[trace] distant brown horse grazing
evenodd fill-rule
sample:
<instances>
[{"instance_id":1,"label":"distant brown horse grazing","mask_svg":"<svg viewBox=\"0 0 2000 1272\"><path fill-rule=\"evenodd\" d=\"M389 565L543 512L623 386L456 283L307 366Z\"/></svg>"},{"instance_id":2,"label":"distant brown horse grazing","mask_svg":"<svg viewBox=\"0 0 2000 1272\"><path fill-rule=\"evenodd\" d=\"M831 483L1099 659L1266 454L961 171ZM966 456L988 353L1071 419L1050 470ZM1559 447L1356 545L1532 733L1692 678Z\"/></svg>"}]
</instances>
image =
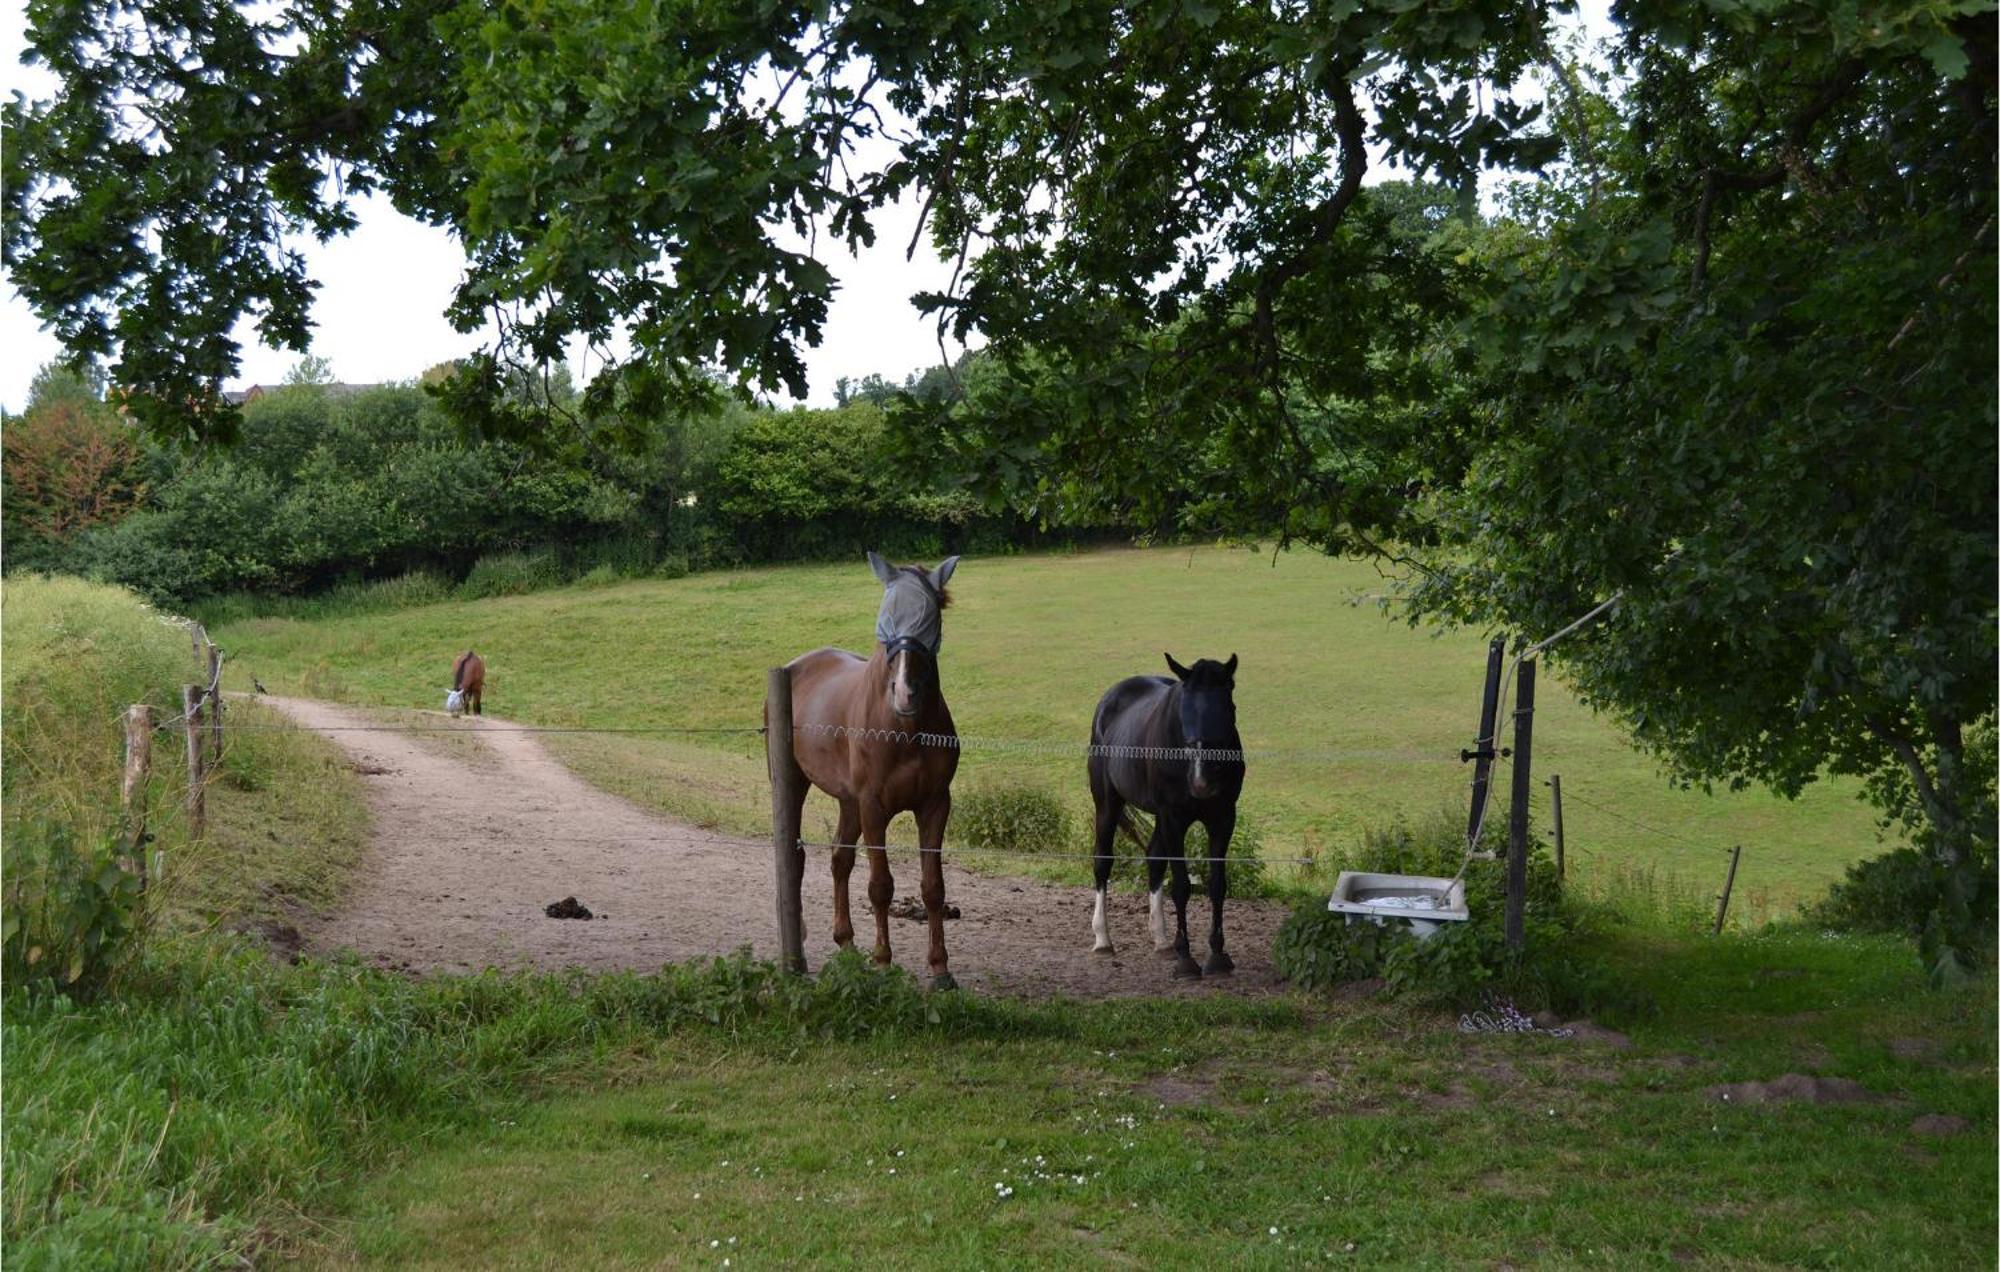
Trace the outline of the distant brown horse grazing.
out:
<instances>
[{"instance_id":1,"label":"distant brown horse grazing","mask_svg":"<svg viewBox=\"0 0 2000 1272\"><path fill-rule=\"evenodd\" d=\"M481 715L482 696L485 665L475 652L469 650L454 661L452 687L446 698L446 709L452 716L468 709L474 715Z\"/></svg>"},{"instance_id":2,"label":"distant brown horse grazing","mask_svg":"<svg viewBox=\"0 0 2000 1272\"><path fill-rule=\"evenodd\" d=\"M934 989L953 989L943 938L944 896L941 849L950 809L949 787L959 760L955 745L936 745L937 737L956 739L954 724L939 687L937 655L941 638L941 610L950 602L945 586L958 564L955 555L931 571L919 566L894 566L872 551L867 560L885 590L876 625L877 648L867 660L845 650L823 647L790 662L796 759L808 781L838 801L839 819L832 865L834 888L834 940L845 947L854 943L848 886L858 842L869 847L869 897L876 921L875 963L887 965L891 959L887 922L894 884L884 846L889 823L902 812L915 814L921 852L921 890L929 925L929 968ZM931 735L924 744L887 735Z\"/></svg>"}]
</instances>

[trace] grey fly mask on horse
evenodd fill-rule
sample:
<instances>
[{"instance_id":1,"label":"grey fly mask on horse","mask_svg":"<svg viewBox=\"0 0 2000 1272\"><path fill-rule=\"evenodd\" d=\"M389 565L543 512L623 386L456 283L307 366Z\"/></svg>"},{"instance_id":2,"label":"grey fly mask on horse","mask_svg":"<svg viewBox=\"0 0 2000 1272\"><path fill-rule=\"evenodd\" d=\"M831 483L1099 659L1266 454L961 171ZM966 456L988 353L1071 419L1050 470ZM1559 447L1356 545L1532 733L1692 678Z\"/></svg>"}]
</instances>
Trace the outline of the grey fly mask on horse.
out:
<instances>
[{"instance_id":1,"label":"grey fly mask on horse","mask_svg":"<svg viewBox=\"0 0 2000 1272\"><path fill-rule=\"evenodd\" d=\"M891 663L891 701L899 715L913 714L916 695L910 680L909 655L914 650L935 659L941 646L941 593L960 560L956 555L946 559L928 573L917 567L895 567L874 551L867 554L869 564L885 589L874 632Z\"/></svg>"}]
</instances>

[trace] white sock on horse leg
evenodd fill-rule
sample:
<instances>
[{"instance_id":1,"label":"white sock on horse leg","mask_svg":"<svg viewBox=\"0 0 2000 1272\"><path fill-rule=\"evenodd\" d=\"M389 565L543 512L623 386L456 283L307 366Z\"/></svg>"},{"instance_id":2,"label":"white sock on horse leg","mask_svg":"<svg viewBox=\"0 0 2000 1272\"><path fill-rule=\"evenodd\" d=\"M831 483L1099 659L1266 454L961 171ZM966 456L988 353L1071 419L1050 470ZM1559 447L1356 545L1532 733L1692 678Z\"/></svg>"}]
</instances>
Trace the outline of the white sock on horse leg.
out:
<instances>
[{"instance_id":1,"label":"white sock on horse leg","mask_svg":"<svg viewBox=\"0 0 2000 1272\"><path fill-rule=\"evenodd\" d=\"M1149 918L1156 950L1163 950L1173 947L1174 941L1169 932L1164 907L1164 886L1151 890L1149 897Z\"/></svg>"},{"instance_id":2,"label":"white sock on horse leg","mask_svg":"<svg viewBox=\"0 0 2000 1272\"><path fill-rule=\"evenodd\" d=\"M1095 893L1092 927L1095 940L1093 948L1094 952L1110 952L1113 948L1109 934L1107 912L1107 888L1098 888Z\"/></svg>"}]
</instances>

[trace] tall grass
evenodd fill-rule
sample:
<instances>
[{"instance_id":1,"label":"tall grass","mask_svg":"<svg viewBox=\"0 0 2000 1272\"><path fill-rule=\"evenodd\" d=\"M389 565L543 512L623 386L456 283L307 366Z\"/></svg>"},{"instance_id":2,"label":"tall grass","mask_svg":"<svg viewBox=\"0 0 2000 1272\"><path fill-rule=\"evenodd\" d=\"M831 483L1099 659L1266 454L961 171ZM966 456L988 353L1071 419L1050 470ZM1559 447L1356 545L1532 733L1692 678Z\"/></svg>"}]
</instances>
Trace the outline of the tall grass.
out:
<instances>
[{"instance_id":1,"label":"tall grass","mask_svg":"<svg viewBox=\"0 0 2000 1272\"><path fill-rule=\"evenodd\" d=\"M693 1028L785 1054L805 1039L986 1036L1074 1030L1072 1008L1018 1008L957 995L927 996L905 972L878 972L850 954L808 981L741 957L638 976L487 975L414 981L345 964L278 965L242 946L174 939L151 952L117 997L82 1007L59 994L11 992L4 1002L9 1091L4 1114L4 1234L10 1267L161 1267L210 1265L256 1255L300 1212L323 1205L332 1189L405 1138L478 1119L532 1076Z\"/></svg>"},{"instance_id":2,"label":"tall grass","mask_svg":"<svg viewBox=\"0 0 2000 1272\"><path fill-rule=\"evenodd\" d=\"M180 685L199 676L183 621L155 610L124 589L69 578L13 577L0 584L0 641L4 641L4 712L0 712L0 743L6 751L0 779L8 827L32 818L62 822L83 837L94 837L115 827L122 765L123 711L134 702L151 704L162 719L179 713Z\"/></svg>"},{"instance_id":3,"label":"tall grass","mask_svg":"<svg viewBox=\"0 0 2000 1272\"><path fill-rule=\"evenodd\" d=\"M151 609L122 589L70 579L30 576L4 584L5 697L0 716L0 798L5 800L0 819L0 912L4 912L4 971L9 980L50 977L81 992L104 985L143 934L148 910L135 877L121 871L122 714L130 703L151 703L164 717L178 699L177 684L198 674L184 625ZM163 822L155 832L154 848L176 850L187 841L185 824ZM174 770L173 747L157 746L165 770Z\"/></svg>"}]
</instances>

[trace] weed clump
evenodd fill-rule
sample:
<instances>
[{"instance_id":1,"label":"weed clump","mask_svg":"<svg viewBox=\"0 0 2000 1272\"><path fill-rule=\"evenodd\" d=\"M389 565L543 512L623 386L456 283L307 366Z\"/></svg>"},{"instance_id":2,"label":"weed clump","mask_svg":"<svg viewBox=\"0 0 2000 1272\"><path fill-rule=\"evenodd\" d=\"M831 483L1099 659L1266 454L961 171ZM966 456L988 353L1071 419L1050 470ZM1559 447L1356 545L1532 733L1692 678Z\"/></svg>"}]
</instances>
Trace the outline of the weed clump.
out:
<instances>
[{"instance_id":1,"label":"weed clump","mask_svg":"<svg viewBox=\"0 0 2000 1272\"><path fill-rule=\"evenodd\" d=\"M953 827L966 844L978 850L1013 853L1060 853L1074 850L1073 829L1069 813L1060 800L1041 787L1023 784L979 790L955 797L953 807Z\"/></svg>"}]
</instances>

